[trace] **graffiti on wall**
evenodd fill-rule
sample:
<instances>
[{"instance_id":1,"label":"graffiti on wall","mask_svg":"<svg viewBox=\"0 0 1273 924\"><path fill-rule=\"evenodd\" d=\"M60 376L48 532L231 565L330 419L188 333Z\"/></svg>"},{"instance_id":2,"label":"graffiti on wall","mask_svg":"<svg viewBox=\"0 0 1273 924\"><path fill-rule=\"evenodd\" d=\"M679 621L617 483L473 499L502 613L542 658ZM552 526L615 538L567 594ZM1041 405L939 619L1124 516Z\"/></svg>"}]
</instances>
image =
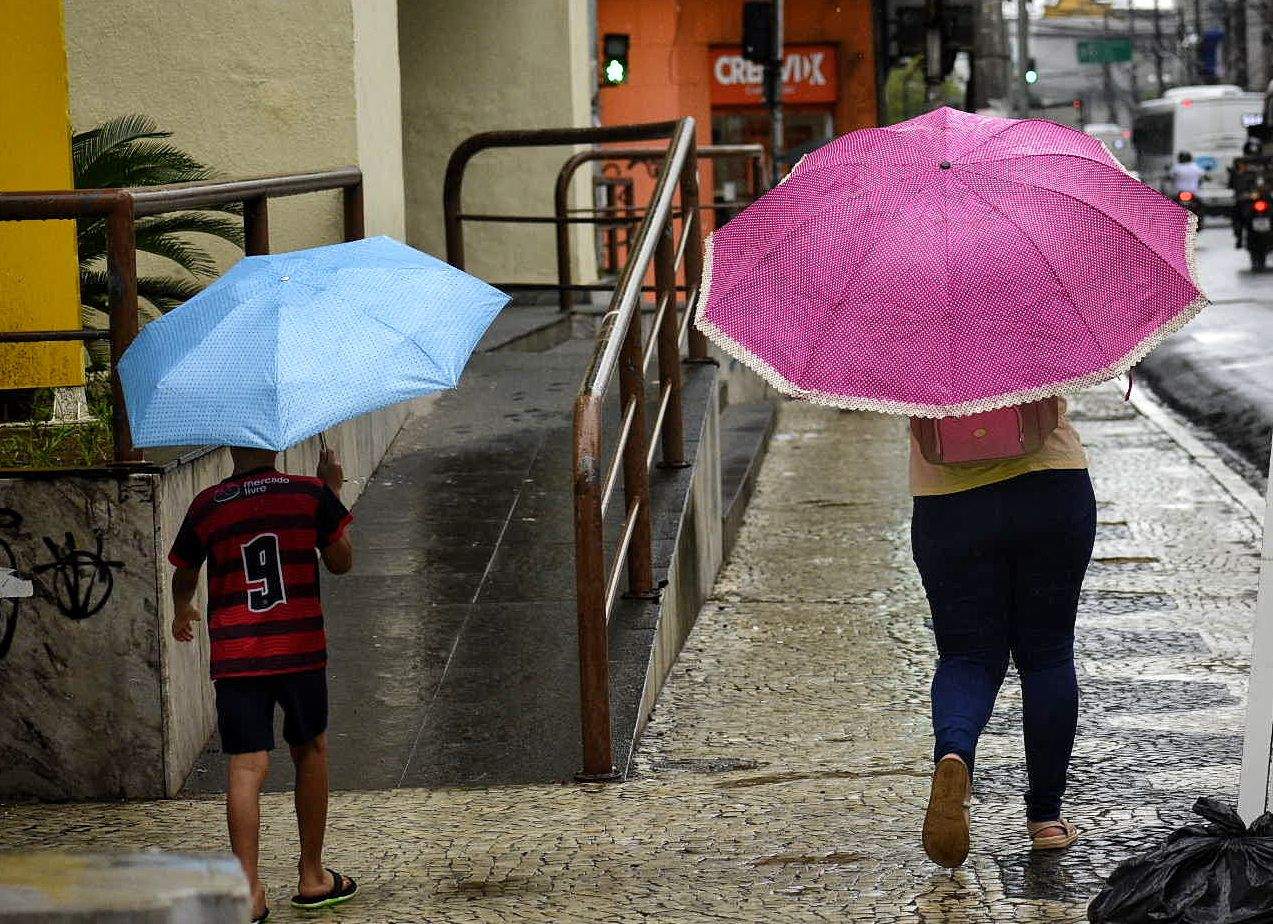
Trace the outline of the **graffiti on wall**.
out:
<instances>
[{"instance_id":1,"label":"graffiti on wall","mask_svg":"<svg viewBox=\"0 0 1273 924\"><path fill-rule=\"evenodd\" d=\"M95 532L95 549L79 548L72 533L66 532L64 543L60 545L47 536L43 540L53 559L49 562L35 566L32 570L33 575L49 575L50 589L40 585L64 616L77 621L86 619L100 611L110 597L114 584L113 569L124 567L122 561L109 560L105 557L101 532Z\"/></svg>"},{"instance_id":2,"label":"graffiti on wall","mask_svg":"<svg viewBox=\"0 0 1273 924\"><path fill-rule=\"evenodd\" d=\"M0 661L6 657L13 643L22 600L37 594L54 605L63 616L75 621L85 620L99 612L108 601L113 590L115 570L124 568L124 562L106 557L103 533L95 530L93 547L80 547L72 532L66 532L61 543L45 536L43 542L50 556L49 560L37 563L27 570L22 569L5 535L17 534L23 521L21 514L9 508L0 508Z\"/></svg>"},{"instance_id":3,"label":"graffiti on wall","mask_svg":"<svg viewBox=\"0 0 1273 924\"><path fill-rule=\"evenodd\" d=\"M6 532L16 532L22 521L21 515L8 508L0 508L0 661L6 656L12 644L17 622L21 599L31 594L31 584L18 571L16 558L5 536Z\"/></svg>"}]
</instances>

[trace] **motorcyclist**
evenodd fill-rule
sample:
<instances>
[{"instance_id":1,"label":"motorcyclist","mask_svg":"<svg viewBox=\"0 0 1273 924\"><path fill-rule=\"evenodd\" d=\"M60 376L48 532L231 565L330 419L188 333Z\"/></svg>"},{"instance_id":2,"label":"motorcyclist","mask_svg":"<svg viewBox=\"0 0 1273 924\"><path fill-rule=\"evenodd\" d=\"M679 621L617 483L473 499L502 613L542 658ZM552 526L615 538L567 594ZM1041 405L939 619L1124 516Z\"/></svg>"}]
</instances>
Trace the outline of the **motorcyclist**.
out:
<instances>
[{"instance_id":1,"label":"motorcyclist","mask_svg":"<svg viewBox=\"0 0 1273 924\"><path fill-rule=\"evenodd\" d=\"M1199 193L1199 188L1207 173L1195 163L1190 152L1181 150L1177 156L1177 163L1170 169L1170 178L1173 188L1173 193L1177 196L1184 192L1190 192L1196 197Z\"/></svg>"},{"instance_id":2,"label":"motorcyclist","mask_svg":"<svg viewBox=\"0 0 1273 924\"><path fill-rule=\"evenodd\" d=\"M1240 250L1244 245L1244 234L1246 218L1243 205L1243 194L1239 187L1239 166L1237 161L1228 167L1228 179L1227 186L1234 191L1234 206L1231 212L1231 219L1235 248ZM1243 147L1243 159L1263 156L1266 129L1262 125L1248 126L1248 135Z\"/></svg>"}]
</instances>

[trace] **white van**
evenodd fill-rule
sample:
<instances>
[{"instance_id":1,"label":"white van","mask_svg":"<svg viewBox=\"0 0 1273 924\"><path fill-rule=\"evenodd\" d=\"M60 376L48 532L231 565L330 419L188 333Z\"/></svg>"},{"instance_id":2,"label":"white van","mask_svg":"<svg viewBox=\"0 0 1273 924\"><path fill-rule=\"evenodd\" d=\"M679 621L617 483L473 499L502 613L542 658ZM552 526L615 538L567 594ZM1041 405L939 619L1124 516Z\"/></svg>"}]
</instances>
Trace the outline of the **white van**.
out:
<instances>
[{"instance_id":1,"label":"white van","mask_svg":"<svg viewBox=\"0 0 1273 924\"><path fill-rule=\"evenodd\" d=\"M1136 166L1134 151L1131 141L1131 131L1113 123L1095 123L1087 123L1082 129L1085 133L1100 140L1117 160L1130 170L1134 170Z\"/></svg>"},{"instance_id":2,"label":"white van","mask_svg":"<svg viewBox=\"0 0 1273 924\"><path fill-rule=\"evenodd\" d=\"M1182 86L1168 90L1162 98L1146 101L1139 106L1134 122L1133 135L1138 173L1144 182L1170 194L1168 175L1179 151L1190 151L1196 163L1208 172L1208 179L1201 187L1200 196L1204 206L1228 208L1233 202L1233 192L1228 187L1228 168L1234 158L1241 155L1248 125L1262 117L1263 96L1231 85Z\"/></svg>"}]
</instances>

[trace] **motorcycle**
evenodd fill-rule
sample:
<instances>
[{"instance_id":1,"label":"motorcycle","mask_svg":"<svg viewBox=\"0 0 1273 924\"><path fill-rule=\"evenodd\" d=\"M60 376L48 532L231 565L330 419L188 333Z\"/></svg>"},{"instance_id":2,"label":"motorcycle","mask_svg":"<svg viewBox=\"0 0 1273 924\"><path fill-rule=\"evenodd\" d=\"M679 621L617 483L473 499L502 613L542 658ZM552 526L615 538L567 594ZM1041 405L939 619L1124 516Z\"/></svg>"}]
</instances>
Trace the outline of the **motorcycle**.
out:
<instances>
[{"instance_id":1,"label":"motorcycle","mask_svg":"<svg viewBox=\"0 0 1273 924\"><path fill-rule=\"evenodd\" d=\"M1189 191L1179 191L1174 196L1174 200L1180 205L1197 217L1197 228L1200 232L1204 226L1204 214L1202 202L1196 193Z\"/></svg>"},{"instance_id":2,"label":"motorcycle","mask_svg":"<svg viewBox=\"0 0 1273 924\"><path fill-rule=\"evenodd\" d=\"M1273 203L1265 195L1259 197L1243 201L1237 206L1241 211L1242 231L1253 271L1261 271L1265 269L1267 257L1273 246Z\"/></svg>"}]
</instances>

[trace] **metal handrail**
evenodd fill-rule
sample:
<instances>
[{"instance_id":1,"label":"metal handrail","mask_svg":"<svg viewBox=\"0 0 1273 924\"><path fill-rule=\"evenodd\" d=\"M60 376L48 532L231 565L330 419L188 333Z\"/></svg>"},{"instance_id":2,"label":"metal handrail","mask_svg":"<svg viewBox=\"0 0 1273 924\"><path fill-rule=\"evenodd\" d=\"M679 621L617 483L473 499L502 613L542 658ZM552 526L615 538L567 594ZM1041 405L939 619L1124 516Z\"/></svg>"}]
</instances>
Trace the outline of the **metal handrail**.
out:
<instances>
[{"instance_id":1,"label":"metal handrail","mask_svg":"<svg viewBox=\"0 0 1273 924\"><path fill-rule=\"evenodd\" d=\"M640 294L640 284L651 266L659 234L650 232L656 227L661 230L668 224L676 189L675 185L685 167L687 155L695 142L683 131L679 131L662 158L667 169L662 171L652 197L652 204L638 229L636 241L632 248L633 254L625 265L615 286L615 293L610 305L608 319L598 334L598 347L581 389L581 396L586 393L599 397L604 395L608 381L616 367L621 342L611 334L617 325L628 326Z\"/></svg>"},{"instance_id":2,"label":"metal handrail","mask_svg":"<svg viewBox=\"0 0 1273 924\"><path fill-rule=\"evenodd\" d=\"M115 463L141 462L143 456L132 444L125 402L117 370L118 362L138 333L138 303L134 220L138 217L233 203L242 203L246 255L269 253L267 199L333 189L342 190L343 236L346 242L364 237L363 177L358 166L344 166L324 171L120 189L0 192L0 221L106 218L109 330L0 332L0 343L17 343L110 340L113 456Z\"/></svg>"},{"instance_id":3,"label":"metal handrail","mask_svg":"<svg viewBox=\"0 0 1273 924\"><path fill-rule=\"evenodd\" d=\"M623 148L612 147L588 149L578 152L566 160L558 173L554 193L554 208L557 226L556 238L558 273L558 292L563 311L569 311L573 304L573 292L580 291L572 281L568 225L574 221L569 217L568 196L575 173L586 163L600 161L627 161L629 166L663 160L664 152L658 148ZM696 149L696 159L718 160L727 158L744 157L754 162L752 177L752 199L758 198L763 191L763 178L767 175L765 150L760 144L731 144L727 145L707 145ZM692 343L696 353L701 354L706 345L695 331ZM729 208L733 205L714 203L710 206ZM702 209L706 207L696 201L693 208ZM632 214L640 214L641 210L637 209Z\"/></svg>"},{"instance_id":4,"label":"metal handrail","mask_svg":"<svg viewBox=\"0 0 1273 924\"><path fill-rule=\"evenodd\" d=\"M577 599L580 645L585 778L600 779L613 775L608 669L608 628L623 570L627 569L629 597L654 599L659 593L654 579L649 470L657 445L661 443L665 465L684 466L682 401L673 215L679 190L684 236L700 235L694 121L682 119L666 151L655 153L662 158L658 179L599 330L595 350L576 399L574 413L574 473ZM624 423L613 452L616 469L622 459L625 507L622 538L608 573L605 567L603 521L616 473L612 468L603 488L600 480L604 404L609 385L617 372ZM645 371L650 355L658 349L660 400L654 428L646 430ZM648 346L642 339L640 306L643 280L654 266L657 313ZM582 152L569 159L558 177L557 202L560 209L573 167L597 152ZM687 285L695 284L702 267L687 265Z\"/></svg>"},{"instance_id":5,"label":"metal handrail","mask_svg":"<svg viewBox=\"0 0 1273 924\"><path fill-rule=\"evenodd\" d=\"M633 125L531 130L496 131L480 133L467 138L456 147L449 158L444 179L443 206L447 261L458 268L465 269L464 237L461 204L464 176L469 162L480 152L491 149L653 141L670 138L678 123L669 121Z\"/></svg>"},{"instance_id":6,"label":"metal handrail","mask_svg":"<svg viewBox=\"0 0 1273 924\"><path fill-rule=\"evenodd\" d=\"M654 599L658 592L654 581L649 469L655 451L661 447L664 466L684 466L680 336L684 330L678 311L678 292L694 290L701 274L702 250L686 243L701 234L694 119L684 118L678 121L634 126L484 133L465 140L453 153L448 164L443 198L448 262L464 268L464 221L493 220L543 224L542 216L510 216L463 213L460 199L466 166L476 154L489 148L665 141L666 148L590 148L570 156L556 182L554 216L559 277L565 264L566 284L557 287L565 308L573 291L614 290L574 406L573 484L583 772L580 779L604 780L614 773L610 716L608 625L626 567L629 597ZM569 215L569 180L581 162L616 158L660 161L659 175L651 200L636 220L636 231L618 279L614 284L569 283L569 225L583 223L578 212ZM609 383L618 373L622 419L610 466L603 459L604 406ZM625 511L619 543L611 567L606 566L603 519L621 475ZM660 400L656 427L646 426L645 369L652 355L658 356ZM642 339L641 292L653 290L658 309L649 344ZM549 288L540 283L499 283L502 289ZM585 222L617 227L618 219L589 216ZM684 285L677 285L677 249L684 258ZM706 357L705 341L691 345L691 358ZM683 222L680 237L673 234L675 220ZM643 284L653 266L654 286Z\"/></svg>"}]
</instances>

